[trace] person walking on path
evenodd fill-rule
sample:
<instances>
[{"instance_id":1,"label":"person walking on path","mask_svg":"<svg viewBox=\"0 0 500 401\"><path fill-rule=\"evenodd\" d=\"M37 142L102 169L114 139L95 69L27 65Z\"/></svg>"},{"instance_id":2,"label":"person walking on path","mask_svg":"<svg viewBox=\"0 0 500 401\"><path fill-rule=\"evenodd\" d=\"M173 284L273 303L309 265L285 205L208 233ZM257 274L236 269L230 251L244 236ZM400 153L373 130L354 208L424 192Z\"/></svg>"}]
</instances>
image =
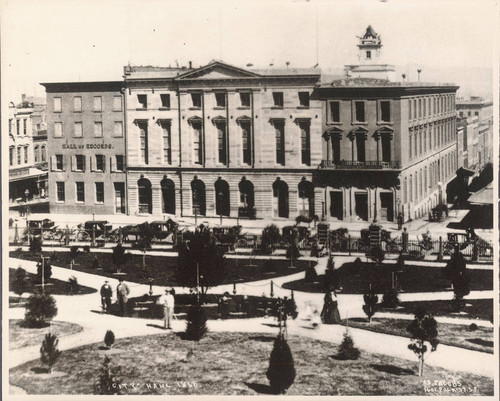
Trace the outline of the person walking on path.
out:
<instances>
[{"instance_id":1,"label":"person walking on path","mask_svg":"<svg viewBox=\"0 0 500 401\"><path fill-rule=\"evenodd\" d=\"M119 306L120 314L123 317L125 314L126 305L128 301L128 295L130 294L130 290L128 286L124 283L122 278L119 278L119 283L117 287L117 298Z\"/></svg>"},{"instance_id":2,"label":"person walking on path","mask_svg":"<svg viewBox=\"0 0 500 401\"><path fill-rule=\"evenodd\" d=\"M338 303L335 291L333 291L333 296L331 291L326 291L324 299L324 305L322 311L320 315L323 323L326 324L340 324L340 315L338 309Z\"/></svg>"},{"instance_id":3,"label":"person walking on path","mask_svg":"<svg viewBox=\"0 0 500 401\"><path fill-rule=\"evenodd\" d=\"M101 288L100 291L102 308L103 312L109 312L110 310L112 293L112 289L110 285L108 280L105 280L105 282Z\"/></svg>"},{"instance_id":4,"label":"person walking on path","mask_svg":"<svg viewBox=\"0 0 500 401\"><path fill-rule=\"evenodd\" d=\"M173 316L175 304L175 300L174 295L175 293L173 289L169 290L170 289L165 289L165 294L159 297L157 303L163 306L164 310L164 329L171 329L171 321Z\"/></svg>"}]
</instances>

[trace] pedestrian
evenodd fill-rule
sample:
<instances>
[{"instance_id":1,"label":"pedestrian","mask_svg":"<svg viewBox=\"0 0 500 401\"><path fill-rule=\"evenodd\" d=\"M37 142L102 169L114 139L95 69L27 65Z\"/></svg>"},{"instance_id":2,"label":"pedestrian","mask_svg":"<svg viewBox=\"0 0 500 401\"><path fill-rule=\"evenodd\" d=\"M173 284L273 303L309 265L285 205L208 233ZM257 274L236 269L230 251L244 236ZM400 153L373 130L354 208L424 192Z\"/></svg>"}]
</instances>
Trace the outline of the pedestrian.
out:
<instances>
[{"instance_id":1,"label":"pedestrian","mask_svg":"<svg viewBox=\"0 0 500 401\"><path fill-rule=\"evenodd\" d=\"M402 235L402 250L403 254L408 254L408 245L409 235L405 226Z\"/></svg>"},{"instance_id":2,"label":"pedestrian","mask_svg":"<svg viewBox=\"0 0 500 401\"><path fill-rule=\"evenodd\" d=\"M105 280L105 282L102 286L100 290L102 308L103 312L105 312L109 313L111 305L112 289L110 285L109 284L109 280Z\"/></svg>"},{"instance_id":3,"label":"pedestrian","mask_svg":"<svg viewBox=\"0 0 500 401\"><path fill-rule=\"evenodd\" d=\"M403 217L401 213L399 213L397 219L398 226L398 230L401 230L403 225Z\"/></svg>"},{"instance_id":4,"label":"pedestrian","mask_svg":"<svg viewBox=\"0 0 500 401\"><path fill-rule=\"evenodd\" d=\"M221 300L221 315L222 319L226 319L229 318L230 314L229 309L229 303L231 298L229 297L229 293L227 292L225 292Z\"/></svg>"},{"instance_id":5,"label":"pedestrian","mask_svg":"<svg viewBox=\"0 0 500 401\"><path fill-rule=\"evenodd\" d=\"M340 324L340 317L338 309L338 303L335 291L331 292L332 291L326 291L324 299L324 305L320 315L321 319L324 324Z\"/></svg>"},{"instance_id":6,"label":"pedestrian","mask_svg":"<svg viewBox=\"0 0 500 401\"><path fill-rule=\"evenodd\" d=\"M173 316L175 304L175 300L174 296L175 292L173 289L169 289L167 288L164 295L160 296L157 303L163 306L164 312L164 329L171 329L171 321Z\"/></svg>"},{"instance_id":7,"label":"pedestrian","mask_svg":"<svg viewBox=\"0 0 500 401\"><path fill-rule=\"evenodd\" d=\"M122 278L120 278L116 293L117 293L117 298L119 306L120 314L122 317L125 315L125 311L128 300L128 295L130 294L130 290L128 286L124 283Z\"/></svg>"}]
</instances>

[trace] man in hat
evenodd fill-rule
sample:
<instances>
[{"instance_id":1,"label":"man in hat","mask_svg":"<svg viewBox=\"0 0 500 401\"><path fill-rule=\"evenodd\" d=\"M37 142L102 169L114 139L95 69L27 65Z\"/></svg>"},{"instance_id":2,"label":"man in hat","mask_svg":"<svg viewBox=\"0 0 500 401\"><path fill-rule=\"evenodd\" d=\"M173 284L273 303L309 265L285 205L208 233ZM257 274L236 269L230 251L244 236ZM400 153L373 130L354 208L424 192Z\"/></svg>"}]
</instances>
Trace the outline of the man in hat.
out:
<instances>
[{"instance_id":1,"label":"man in hat","mask_svg":"<svg viewBox=\"0 0 500 401\"><path fill-rule=\"evenodd\" d=\"M171 329L171 321L173 316L175 304L175 300L173 295L175 294L174 290L166 288L164 295L160 296L157 302L158 304L163 306L164 310L164 329Z\"/></svg>"},{"instance_id":2,"label":"man in hat","mask_svg":"<svg viewBox=\"0 0 500 401\"><path fill-rule=\"evenodd\" d=\"M109 312L111 304L112 290L111 286L109 284L109 280L105 280L105 282L101 288L100 290L102 309L105 312Z\"/></svg>"},{"instance_id":3,"label":"man in hat","mask_svg":"<svg viewBox=\"0 0 500 401\"><path fill-rule=\"evenodd\" d=\"M123 317L125 313L125 308L128 301L128 295L130 294L130 290L128 286L123 282L123 278L119 278L119 283L117 287L117 298L120 310L120 315Z\"/></svg>"}]
</instances>

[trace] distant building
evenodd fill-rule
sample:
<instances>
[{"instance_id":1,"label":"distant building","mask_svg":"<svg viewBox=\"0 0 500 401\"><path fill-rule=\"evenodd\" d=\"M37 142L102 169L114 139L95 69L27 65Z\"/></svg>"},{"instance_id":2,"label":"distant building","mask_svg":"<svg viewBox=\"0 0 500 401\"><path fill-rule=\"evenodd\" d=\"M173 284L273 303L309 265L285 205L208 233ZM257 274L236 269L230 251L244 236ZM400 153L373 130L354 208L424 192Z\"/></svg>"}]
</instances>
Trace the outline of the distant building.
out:
<instances>
[{"instance_id":1,"label":"distant building","mask_svg":"<svg viewBox=\"0 0 500 401\"><path fill-rule=\"evenodd\" d=\"M22 213L27 212L42 212L48 210L47 165L47 141L45 117L45 98L27 97L23 93L22 100L19 104L11 102L9 106L9 119L8 123L9 137L9 207Z\"/></svg>"}]
</instances>

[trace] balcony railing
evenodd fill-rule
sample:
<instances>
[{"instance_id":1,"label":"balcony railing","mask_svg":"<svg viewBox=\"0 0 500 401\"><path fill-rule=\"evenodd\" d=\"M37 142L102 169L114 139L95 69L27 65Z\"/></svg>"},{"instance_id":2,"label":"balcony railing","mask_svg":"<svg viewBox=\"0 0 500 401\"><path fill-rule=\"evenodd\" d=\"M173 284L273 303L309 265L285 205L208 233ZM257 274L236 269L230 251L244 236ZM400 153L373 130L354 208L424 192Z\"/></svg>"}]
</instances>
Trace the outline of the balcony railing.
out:
<instances>
[{"instance_id":1,"label":"balcony railing","mask_svg":"<svg viewBox=\"0 0 500 401\"><path fill-rule=\"evenodd\" d=\"M373 170L400 169L401 165L399 161L392 161L388 162L384 161L367 161L363 162L359 161L344 161L346 160L339 161L327 160L323 160L320 165L320 168L324 168L344 170L345 169L362 170L366 169Z\"/></svg>"}]
</instances>

